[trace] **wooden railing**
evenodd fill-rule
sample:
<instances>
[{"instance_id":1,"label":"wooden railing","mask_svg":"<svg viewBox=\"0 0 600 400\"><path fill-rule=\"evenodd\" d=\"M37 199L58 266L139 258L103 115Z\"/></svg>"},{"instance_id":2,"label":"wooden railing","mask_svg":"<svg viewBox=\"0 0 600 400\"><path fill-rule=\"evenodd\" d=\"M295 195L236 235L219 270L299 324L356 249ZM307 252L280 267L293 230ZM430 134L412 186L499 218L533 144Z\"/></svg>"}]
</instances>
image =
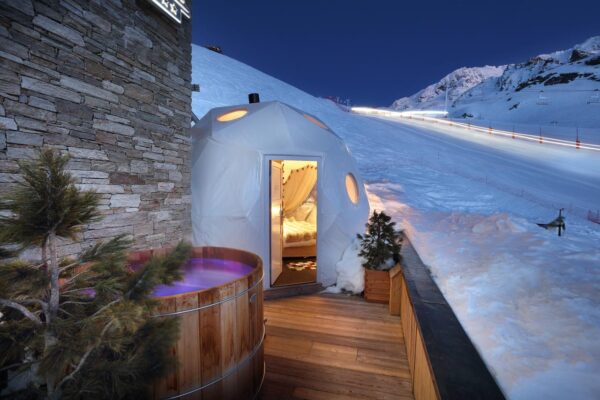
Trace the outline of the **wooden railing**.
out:
<instances>
[{"instance_id":1,"label":"wooden railing","mask_svg":"<svg viewBox=\"0 0 600 400\"><path fill-rule=\"evenodd\" d=\"M407 350L407 355L413 387L413 392L416 400L458 400L471 399L506 400L500 388L433 279L408 238L405 237L402 249L402 265L398 265L390 271L390 303L389 310L391 314L400 316Z\"/></svg>"},{"instance_id":2,"label":"wooden railing","mask_svg":"<svg viewBox=\"0 0 600 400\"><path fill-rule=\"evenodd\" d=\"M401 267L399 264L390 271L390 297L389 310L391 315L400 315L401 321L407 352L408 363L411 373L413 388L413 392L416 400L439 400L440 398L423 338L418 322L415 316L415 310L408 291L405 278Z\"/></svg>"}]
</instances>

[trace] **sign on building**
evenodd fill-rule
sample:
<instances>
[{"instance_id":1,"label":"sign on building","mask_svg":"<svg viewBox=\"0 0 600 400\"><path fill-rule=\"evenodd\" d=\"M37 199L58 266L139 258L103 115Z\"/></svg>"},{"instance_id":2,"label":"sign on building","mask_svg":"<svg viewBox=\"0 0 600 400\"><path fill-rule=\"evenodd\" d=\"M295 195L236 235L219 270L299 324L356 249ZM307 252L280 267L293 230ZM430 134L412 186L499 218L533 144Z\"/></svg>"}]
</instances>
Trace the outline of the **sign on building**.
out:
<instances>
[{"instance_id":1,"label":"sign on building","mask_svg":"<svg viewBox=\"0 0 600 400\"><path fill-rule=\"evenodd\" d=\"M181 24L183 17L190 18L191 14L189 10L186 5L186 0L148 0L151 2L157 7L162 10L165 14L178 23Z\"/></svg>"}]
</instances>

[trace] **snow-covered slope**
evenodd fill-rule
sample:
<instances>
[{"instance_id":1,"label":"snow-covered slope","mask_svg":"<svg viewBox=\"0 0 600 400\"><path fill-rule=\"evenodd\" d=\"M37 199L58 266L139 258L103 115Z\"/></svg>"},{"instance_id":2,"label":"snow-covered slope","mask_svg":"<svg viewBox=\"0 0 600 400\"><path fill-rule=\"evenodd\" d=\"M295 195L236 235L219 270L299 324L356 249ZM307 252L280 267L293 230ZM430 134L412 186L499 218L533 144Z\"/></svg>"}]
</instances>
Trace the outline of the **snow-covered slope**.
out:
<instances>
[{"instance_id":1,"label":"snow-covered slope","mask_svg":"<svg viewBox=\"0 0 600 400\"><path fill-rule=\"evenodd\" d=\"M201 118L210 107L247 103L247 93L259 92L263 101L280 100L317 116L343 138L356 158L363 177L368 181L372 205L386 210L406 230L462 324L507 395L511 399L600 399L600 382L597 378L600 367L600 287L600 227L586 220L584 214L600 207L600 162L596 153L504 139L495 136L482 138L473 132L465 133L442 127L430 128L367 118L343 112L331 102L319 99L223 55L193 45L193 81L201 85L201 92L193 94L193 110ZM559 239L555 233L537 228L535 222L547 222L554 218L559 207L566 207L567 234Z\"/></svg>"},{"instance_id":2,"label":"snow-covered slope","mask_svg":"<svg viewBox=\"0 0 600 400\"><path fill-rule=\"evenodd\" d=\"M431 85L411 96L398 99L392 104L392 108L399 111L408 110L444 110L446 105L446 91L448 104L449 106L464 93L489 78L501 76L506 66L485 66L483 67L463 67L456 70L447 75L438 82Z\"/></svg>"},{"instance_id":3,"label":"snow-covered slope","mask_svg":"<svg viewBox=\"0 0 600 400\"><path fill-rule=\"evenodd\" d=\"M486 124L494 121L541 125L557 125L587 127L600 127L600 36L596 36L570 49L537 56L521 64L512 64L502 68L502 73L491 75L472 85L455 97L450 96L449 107L450 116L454 118L471 118L477 120L483 120ZM420 92L413 96L395 101L392 108L406 107L423 109L428 108L439 108L440 93L437 97L426 96L424 102L415 102L409 99L420 96ZM428 87L422 92L433 91L432 87L444 87L445 78L439 83Z\"/></svg>"}]
</instances>

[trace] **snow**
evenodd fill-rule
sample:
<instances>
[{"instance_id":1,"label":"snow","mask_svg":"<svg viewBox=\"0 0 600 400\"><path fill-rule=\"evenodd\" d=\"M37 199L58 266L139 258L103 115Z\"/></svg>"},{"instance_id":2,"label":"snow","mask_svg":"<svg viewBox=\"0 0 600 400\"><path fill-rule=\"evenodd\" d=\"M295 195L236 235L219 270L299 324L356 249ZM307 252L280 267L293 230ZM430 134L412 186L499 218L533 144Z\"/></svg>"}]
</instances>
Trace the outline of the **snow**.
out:
<instances>
[{"instance_id":1,"label":"snow","mask_svg":"<svg viewBox=\"0 0 600 400\"><path fill-rule=\"evenodd\" d=\"M249 92L260 92L262 101L279 100L316 115L344 139L352 152L368 185L371 206L391 214L409 236L460 321L509 399L600 398L600 340L600 226L586 219L587 211L600 209L600 159L597 153L477 134L448 127L370 118L345 113L330 102L312 96L234 60L193 45L193 82L201 84L201 92L193 94L193 110L200 118L210 107L245 103ZM565 237L539 228L534 223L552 221L560 207L565 207L567 229ZM354 282L350 276L339 281Z\"/></svg>"},{"instance_id":2,"label":"snow","mask_svg":"<svg viewBox=\"0 0 600 400\"><path fill-rule=\"evenodd\" d=\"M364 259L358 255L360 248L360 241L356 238L348 247L343 254L341 260L336 264L337 280L336 284L327 288L326 291L330 293L339 293L343 290L356 294L359 294L364 291L364 269L362 266Z\"/></svg>"}]
</instances>

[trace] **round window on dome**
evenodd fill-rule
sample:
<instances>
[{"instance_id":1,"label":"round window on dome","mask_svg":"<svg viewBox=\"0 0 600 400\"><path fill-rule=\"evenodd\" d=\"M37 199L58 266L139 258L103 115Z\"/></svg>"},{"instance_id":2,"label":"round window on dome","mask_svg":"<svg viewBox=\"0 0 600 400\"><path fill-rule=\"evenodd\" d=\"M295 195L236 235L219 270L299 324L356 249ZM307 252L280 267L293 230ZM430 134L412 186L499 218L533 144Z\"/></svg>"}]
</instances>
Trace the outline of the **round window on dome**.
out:
<instances>
[{"instance_id":1,"label":"round window on dome","mask_svg":"<svg viewBox=\"0 0 600 400\"><path fill-rule=\"evenodd\" d=\"M328 128L325 124L314 117L310 115L306 114L304 114L304 117L311 122L316 125L323 129L329 130L328 129Z\"/></svg>"},{"instance_id":2,"label":"round window on dome","mask_svg":"<svg viewBox=\"0 0 600 400\"><path fill-rule=\"evenodd\" d=\"M358 204L359 200L359 194L358 187L356 179L352 173L348 173L346 176L345 181L346 190L348 197L353 204Z\"/></svg>"},{"instance_id":3,"label":"round window on dome","mask_svg":"<svg viewBox=\"0 0 600 400\"><path fill-rule=\"evenodd\" d=\"M217 119L220 122L228 122L233 121L239 119L243 117L249 112L245 109L237 109L225 113L218 116Z\"/></svg>"}]
</instances>

